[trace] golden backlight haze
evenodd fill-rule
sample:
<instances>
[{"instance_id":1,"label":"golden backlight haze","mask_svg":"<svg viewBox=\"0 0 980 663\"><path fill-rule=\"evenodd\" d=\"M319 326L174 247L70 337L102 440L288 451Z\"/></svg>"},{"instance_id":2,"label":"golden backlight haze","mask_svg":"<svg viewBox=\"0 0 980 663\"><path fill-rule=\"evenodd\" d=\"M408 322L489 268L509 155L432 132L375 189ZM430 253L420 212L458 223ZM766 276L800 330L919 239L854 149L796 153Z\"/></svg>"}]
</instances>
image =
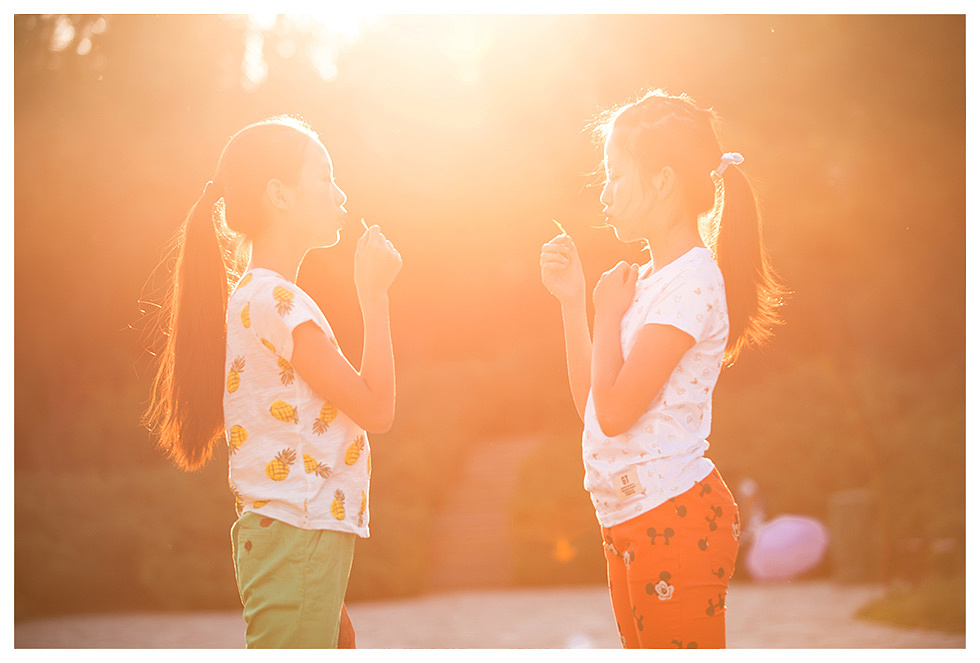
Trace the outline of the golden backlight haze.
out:
<instances>
[{"instance_id":1,"label":"golden backlight haze","mask_svg":"<svg viewBox=\"0 0 980 663\"><path fill-rule=\"evenodd\" d=\"M360 357L361 325L351 272L360 219L380 226L402 254L405 265L390 293L398 391L396 419L390 433L373 437L372 538L358 543L348 600L418 594L467 581L450 578L450 564L477 585L603 584L604 570L597 526L582 481L578 422L566 381L559 306L539 282L540 246L563 229L577 242L589 285L618 260L645 261L640 245L619 244L600 215L601 151L587 128L597 114L653 87L686 94L722 115L722 148L744 154L743 169L759 188L771 260L793 294L784 307L785 323L766 352L747 352L716 387L710 455L733 488L749 477L761 487L768 516L792 512L832 522L832 497L852 488L871 492L877 509L876 572L886 577L962 572L965 546L965 16L708 15L364 15L327 12L319 16L19 15L14 17L15 467L15 616L106 610L231 608L238 606L227 534L235 518L224 448L202 473L184 474L168 465L139 424L158 342L153 314L169 267L167 245L206 183L229 136L246 124L280 113L298 114L321 133L351 214L339 246L309 254L298 282L321 305L348 358ZM946 556L906 556L912 539L946 542ZM484 555L481 535L507 545ZM493 491L465 506L483 481ZM452 538L476 542L457 554ZM817 573L836 573L831 559Z\"/></svg>"}]
</instances>

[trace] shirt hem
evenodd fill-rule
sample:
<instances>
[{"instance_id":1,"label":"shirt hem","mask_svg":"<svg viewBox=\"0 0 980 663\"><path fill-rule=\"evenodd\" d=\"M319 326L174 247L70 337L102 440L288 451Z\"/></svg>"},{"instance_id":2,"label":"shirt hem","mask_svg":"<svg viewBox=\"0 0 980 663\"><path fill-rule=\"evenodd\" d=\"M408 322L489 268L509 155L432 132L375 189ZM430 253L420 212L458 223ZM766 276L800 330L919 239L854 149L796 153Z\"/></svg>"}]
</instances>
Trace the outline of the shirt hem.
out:
<instances>
[{"instance_id":1,"label":"shirt hem","mask_svg":"<svg viewBox=\"0 0 980 663\"><path fill-rule=\"evenodd\" d=\"M666 494L663 498L658 501L650 500L647 507L638 513L622 514L619 511L611 515L608 511L602 514L596 509L596 517L600 526L606 528L610 528L624 523L637 517L639 517L660 506L670 500L684 494L693 488L698 482L702 481L710 475L716 468L713 462L707 458L703 458L709 465L706 472L694 480L694 484L680 491L673 494ZM647 503L641 501L641 505ZM626 517L619 517L624 514Z\"/></svg>"},{"instance_id":2,"label":"shirt hem","mask_svg":"<svg viewBox=\"0 0 980 663\"><path fill-rule=\"evenodd\" d=\"M306 530L328 530L354 534L361 538L370 538L369 526L358 527L350 526L345 527L341 521L313 520L303 517L297 518L295 514L265 507L257 508L246 508L242 510L242 515L249 512L275 519L294 527Z\"/></svg>"}]
</instances>

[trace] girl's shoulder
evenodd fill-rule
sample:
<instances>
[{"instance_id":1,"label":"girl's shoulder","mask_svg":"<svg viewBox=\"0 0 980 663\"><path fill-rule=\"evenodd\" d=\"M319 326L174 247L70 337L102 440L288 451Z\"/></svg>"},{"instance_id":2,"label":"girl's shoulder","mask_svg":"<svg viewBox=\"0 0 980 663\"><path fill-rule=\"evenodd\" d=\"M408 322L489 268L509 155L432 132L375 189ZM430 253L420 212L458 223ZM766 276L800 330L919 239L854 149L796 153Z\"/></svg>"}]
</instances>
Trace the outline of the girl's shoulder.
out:
<instances>
[{"instance_id":1,"label":"girl's shoulder","mask_svg":"<svg viewBox=\"0 0 980 663\"><path fill-rule=\"evenodd\" d=\"M711 252L705 248L697 247L650 277L641 281L646 286L661 294L700 289L709 287L713 289L723 283L720 269L715 261Z\"/></svg>"},{"instance_id":2,"label":"girl's shoulder","mask_svg":"<svg viewBox=\"0 0 980 663\"><path fill-rule=\"evenodd\" d=\"M677 272L675 279L685 282L693 287L708 286L715 286L723 283L722 273L711 251L706 248L698 247L690 252L688 258Z\"/></svg>"},{"instance_id":3,"label":"girl's shoulder","mask_svg":"<svg viewBox=\"0 0 980 663\"><path fill-rule=\"evenodd\" d=\"M253 268L244 274L232 292L232 296L238 296L247 298L251 300L271 295L274 300L293 298L309 299L309 295L297 285L276 272L265 268Z\"/></svg>"},{"instance_id":4,"label":"girl's shoulder","mask_svg":"<svg viewBox=\"0 0 980 663\"><path fill-rule=\"evenodd\" d=\"M300 287L274 271L262 268L255 268L245 273L233 291L229 303L243 305L247 304L255 313L276 311L281 317L299 310L319 311L319 308L311 297Z\"/></svg>"}]
</instances>

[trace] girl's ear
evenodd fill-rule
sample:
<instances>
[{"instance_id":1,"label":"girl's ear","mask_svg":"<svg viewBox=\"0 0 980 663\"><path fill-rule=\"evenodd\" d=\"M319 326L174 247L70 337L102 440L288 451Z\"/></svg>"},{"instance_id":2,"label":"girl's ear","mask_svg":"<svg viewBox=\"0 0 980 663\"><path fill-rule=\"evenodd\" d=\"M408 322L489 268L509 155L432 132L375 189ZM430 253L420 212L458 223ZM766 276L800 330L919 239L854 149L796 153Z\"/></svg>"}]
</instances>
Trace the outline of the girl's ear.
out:
<instances>
[{"instance_id":1,"label":"girl's ear","mask_svg":"<svg viewBox=\"0 0 980 663\"><path fill-rule=\"evenodd\" d=\"M273 178L268 181L266 188L266 194L270 202L275 208L284 210L288 208L288 200L284 185L280 180Z\"/></svg>"},{"instance_id":2,"label":"girl's ear","mask_svg":"<svg viewBox=\"0 0 980 663\"><path fill-rule=\"evenodd\" d=\"M655 175L650 179L658 198L663 199L669 196L673 191L676 186L676 173L671 166L665 166Z\"/></svg>"}]
</instances>

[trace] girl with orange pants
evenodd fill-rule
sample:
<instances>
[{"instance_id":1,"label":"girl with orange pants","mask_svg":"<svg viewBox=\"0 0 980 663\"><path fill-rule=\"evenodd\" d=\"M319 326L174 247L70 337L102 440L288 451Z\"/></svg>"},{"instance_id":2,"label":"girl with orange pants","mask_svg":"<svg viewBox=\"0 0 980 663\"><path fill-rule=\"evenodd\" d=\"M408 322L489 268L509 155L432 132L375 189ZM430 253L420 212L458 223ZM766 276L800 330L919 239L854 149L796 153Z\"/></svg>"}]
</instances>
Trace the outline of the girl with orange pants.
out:
<instances>
[{"instance_id":1,"label":"girl with orange pants","mask_svg":"<svg viewBox=\"0 0 980 663\"><path fill-rule=\"evenodd\" d=\"M600 197L606 222L623 242L643 242L652 259L642 267L621 262L601 276L595 288L593 338L587 321L584 272L575 244L565 231L543 246L540 258L543 284L561 303L569 381L576 408L583 421L584 484L591 496L602 532L613 611L625 648L717 648L725 646L725 600L738 549L739 527L737 504L707 455L713 389L723 366L732 364L746 346L763 344L772 334L783 292L764 250L755 193L738 166L743 157L720 150L712 111L700 109L689 97L656 90L601 117L595 129L604 142L605 185ZM703 233L699 222L712 221Z\"/></svg>"}]
</instances>

